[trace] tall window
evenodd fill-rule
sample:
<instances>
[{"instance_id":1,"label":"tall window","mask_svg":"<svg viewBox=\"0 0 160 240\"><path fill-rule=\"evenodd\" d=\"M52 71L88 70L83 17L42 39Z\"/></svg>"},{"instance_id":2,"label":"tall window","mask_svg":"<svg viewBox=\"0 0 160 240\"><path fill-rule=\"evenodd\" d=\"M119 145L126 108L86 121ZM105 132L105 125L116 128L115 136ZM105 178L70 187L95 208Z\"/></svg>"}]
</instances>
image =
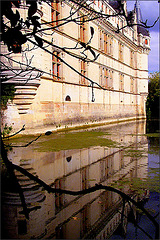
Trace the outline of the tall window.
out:
<instances>
[{"instance_id":1,"label":"tall window","mask_svg":"<svg viewBox=\"0 0 160 240\"><path fill-rule=\"evenodd\" d=\"M148 41L149 40L145 39L145 43L147 46L148 42Z\"/></svg>"},{"instance_id":2,"label":"tall window","mask_svg":"<svg viewBox=\"0 0 160 240\"><path fill-rule=\"evenodd\" d=\"M87 70L87 63L85 61L81 60L81 74L84 75L80 77L80 84L86 84L87 83L87 79L86 81L85 76L87 76L86 72Z\"/></svg>"},{"instance_id":3,"label":"tall window","mask_svg":"<svg viewBox=\"0 0 160 240\"><path fill-rule=\"evenodd\" d=\"M65 225L59 225L61 226L58 225L55 229L56 235L56 239L66 239L65 234Z\"/></svg>"},{"instance_id":4,"label":"tall window","mask_svg":"<svg viewBox=\"0 0 160 240\"><path fill-rule=\"evenodd\" d=\"M131 76L130 81L130 92L133 93L134 93L135 89L134 77L133 79Z\"/></svg>"},{"instance_id":5,"label":"tall window","mask_svg":"<svg viewBox=\"0 0 160 240\"><path fill-rule=\"evenodd\" d=\"M98 7L100 7L100 0L98 0Z\"/></svg>"},{"instance_id":6,"label":"tall window","mask_svg":"<svg viewBox=\"0 0 160 240\"><path fill-rule=\"evenodd\" d=\"M56 57L60 57L60 52L54 51L53 50L53 54L54 54L52 58L52 70L53 78L56 80L60 80L61 76L61 63L59 59Z\"/></svg>"},{"instance_id":7,"label":"tall window","mask_svg":"<svg viewBox=\"0 0 160 240\"><path fill-rule=\"evenodd\" d=\"M119 42L118 46L119 44L119 60L122 61L123 61L123 45Z\"/></svg>"},{"instance_id":8,"label":"tall window","mask_svg":"<svg viewBox=\"0 0 160 240\"><path fill-rule=\"evenodd\" d=\"M104 51L104 34L102 30L99 30L99 38L100 40L99 45L99 49L102 51Z\"/></svg>"},{"instance_id":9,"label":"tall window","mask_svg":"<svg viewBox=\"0 0 160 240\"><path fill-rule=\"evenodd\" d=\"M130 54L130 66L133 67L134 67L134 53L131 49Z\"/></svg>"},{"instance_id":10,"label":"tall window","mask_svg":"<svg viewBox=\"0 0 160 240\"><path fill-rule=\"evenodd\" d=\"M85 19L82 15L80 18L80 41L82 42L86 42L86 24Z\"/></svg>"},{"instance_id":11,"label":"tall window","mask_svg":"<svg viewBox=\"0 0 160 240\"><path fill-rule=\"evenodd\" d=\"M110 47L111 48L110 52L111 50L111 54L113 57L113 45L114 41L112 36L111 38Z\"/></svg>"},{"instance_id":12,"label":"tall window","mask_svg":"<svg viewBox=\"0 0 160 240\"><path fill-rule=\"evenodd\" d=\"M100 85L104 87L104 68L103 67L99 67L100 71Z\"/></svg>"},{"instance_id":13,"label":"tall window","mask_svg":"<svg viewBox=\"0 0 160 240\"><path fill-rule=\"evenodd\" d=\"M113 71L104 67L100 67L100 85L105 88L113 88Z\"/></svg>"},{"instance_id":14,"label":"tall window","mask_svg":"<svg viewBox=\"0 0 160 240\"><path fill-rule=\"evenodd\" d=\"M81 170L82 182L82 190L89 188L88 187L88 168L84 167L86 168L84 168Z\"/></svg>"},{"instance_id":15,"label":"tall window","mask_svg":"<svg viewBox=\"0 0 160 240\"><path fill-rule=\"evenodd\" d=\"M59 212L64 204L64 194L60 193L55 193L55 208L56 212ZM62 189L64 188L64 180L62 179L57 179L55 182L55 189L59 188Z\"/></svg>"},{"instance_id":16,"label":"tall window","mask_svg":"<svg viewBox=\"0 0 160 240\"><path fill-rule=\"evenodd\" d=\"M108 46L108 42L107 35L105 32L104 37L104 52L107 53Z\"/></svg>"},{"instance_id":17,"label":"tall window","mask_svg":"<svg viewBox=\"0 0 160 240\"><path fill-rule=\"evenodd\" d=\"M88 230L90 227L90 223L89 219L90 220L88 216L89 216L89 207L91 206L86 204L81 211L81 219L80 217L81 221L80 219L81 223L80 225L81 227L81 236L83 237L86 232L88 232Z\"/></svg>"},{"instance_id":18,"label":"tall window","mask_svg":"<svg viewBox=\"0 0 160 240\"><path fill-rule=\"evenodd\" d=\"M105 8L105 14L109 13L108 12L107 5Z\"/></svg>"},{"instance_id":19,"label":"tall window","mask_svg":"<svg viewBox=\"0 0 160 240\"><path fill-rule=\"evenodd\" d=\"M124 167L124 151L123 150L119 152L119 165L120 163L119 167L120 169Z\"/></svg>"},{"instance_id":20,"label":"tall window","mask_svg":"<svg viewBox=\"0 0 160 240\"><path fill-rule=\"evenodd\" d=\"M108 47L108 55L109 53L112 57L113 53L113 37L109 36L108 37L108 44L109 42Z\"/></svg>"},{"instance_id":21,"label":"tall window","mask_svg":"<svg viewBox=\"0 0 160 240\"><path fill-rule=\"evenodd\" d=\"M104 213L107 209L108 211L109 206L111 202L110 200L109 202L110 198L110 193L112 192L106 191L104 192L100 195L101 209L101 213L105 214ZM106 239L105 236L104 239Z\"/></svg>"},{"instance_id":22,"label":"tall window","mask_svg":"<svg viewBox=\"0 0 160 240\"><path fill-rule=\"evenodd\" d=\"M86 22L86 18L84 16L80 16L80 33L79 40L82 42L86 43L86 32L87 26L85 20ZM80 76L80 84L86 84L87 80L86 82L85 76L88 74L86 74L87 72L87 63L85 61L81 60L80 61L80 71L83 76Z\"/></svg>"},{"instance_id":23,"label":"tall window","mask_svg":"<svg viewBox=\"0 0 160 240\"><path fill-rule=\"evenodd\" d=\"M104 33L101 29L99 32L99 48L101 51L105 51L103 52L112 56L113 54L113 37L112 37L106 33Z\"/></svg>"},{"instance_id":24,"label":"tall window","mask_svg":"<svg viewBox=\"0 0 160 240\"><path fill-rule=\"evenodd\" d=\"M101 10L102 12L104 9L103 3L102 1Z\"/></svg>"},{"instance_id":25,"label":"tall window","mask_svg":"<svg viewBox=\"0 0 160 240\"><path fill-rule=\"evenodd\" d=\"M19 220L17 221L18 225L18 234L23 235L27 234L27 224L26 219L21 219L23 220Z\"/></svg>"},{"instance_id":26,"label":"tall window","mask_svg":"<svg viewBox=\"0 0 160 240\"><path fill-rule=\"evenodd\" d=\"M119 28L121 28L123 27L123 21L121 19L119 22L119 25L120 23ZM123 31L122 29L121 31Z\"/></svg>"},{"instance_id":27,"label":"tall window","mask_svg":"<svg viewBox=\"0 0 160 240\"><path fill-rule=\"evenodd\" d=\"M61 4L59 0L53 0L51 3L52 8L51 9L51 20L53 21L52 25L54 26L58 26L59 25L60 13Z\"/></svg>"},{"instance_id":28,"label":"tall window","mask_svg":"<svg viewBox=\"0 0 160 240\"><path fill-rule=\"evenodd\" d=\"M108 69L106 67L105 70L104 83L105 83L104 86L105 87L107 88L108 86Z\"/></svg>"},{"instance_id":29,"label":"tall window","mask_svg":"<svg viewBox=\"0 0 160 240\"><path fill-rule=\"evenodd\" d=\"M107 83L108 81L108 86L109 88L113 88L113 72L114 71L110 70L108 72L108 79Z\"/></svg>"},{"instance_id":30,"label":"tall window","mask_svg":"<svg viewBox=\"0 0 160 240\"><path fill-rule=\"evenodd\" d=\"M100 85L105 88L107 88L107 69L104 67L100 66Z\"/></svg>"},{"instance_id":31,"label":"tall window","mask_svg":"<svg viewBox=\"0 0 160 240\"><path fill-rule=\"evenodd\" d=\"M120 91L124 91L124 76L121 72L119 78L120 76L120 82L119 89Z\"/></svg>"}]
</instances>

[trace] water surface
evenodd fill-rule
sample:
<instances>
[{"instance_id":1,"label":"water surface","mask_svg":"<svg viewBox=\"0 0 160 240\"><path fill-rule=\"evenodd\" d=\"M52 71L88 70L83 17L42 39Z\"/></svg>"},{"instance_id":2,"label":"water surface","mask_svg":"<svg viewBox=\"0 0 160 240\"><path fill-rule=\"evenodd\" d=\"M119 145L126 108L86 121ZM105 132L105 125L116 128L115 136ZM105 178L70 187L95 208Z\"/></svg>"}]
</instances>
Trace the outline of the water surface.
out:
<instances>
[{"instance_id":1,"label":"water surface","mask_svg":"<svg viewBox=\"0 0 160 240\"><path fill-rule=\"evenodd\" d=\"M100 183L106 186L112 186L123 191L138 200L148 199L150 196L154 198L155 190L154 186L157 186L154 167L157 161L154 157L156 155L150 144L148 149L148 141L151 142L146 134L146 123L143 121L128 122L130 123L116 124L92 129L52 134L49 136L44 135L27 147L13 147L8 153L8 158L14 163L22 167L48 184L55 188L77 191L87 189ZM49 193L35 182L17 171L16 176L23 189L27 206L30 211L28 221L25 217L19 195L10 182L6 180L6 176L2 178L3 183L2 202L2 238L31 239L79 239L83 238L92 239L118 238L122 237L118 230L121 222L122 202L122 198L116 193L109 191L99 190L95 192L84 195L70 196L72 195L57 193ZM132 231L136 229L130 225L129 218L126 217L122 227L127 231L127 239L133 238ZM21 146L35 138L35 136L31 136L12 140L12 145ZM125 209L125 215L129 216L130 206L126 204ZM147 179L150 173L153 178L152 182ZM112 235L117 228L117 233ZM152 192L149 191L151 187Z\"/></svg>"}]
</instances>

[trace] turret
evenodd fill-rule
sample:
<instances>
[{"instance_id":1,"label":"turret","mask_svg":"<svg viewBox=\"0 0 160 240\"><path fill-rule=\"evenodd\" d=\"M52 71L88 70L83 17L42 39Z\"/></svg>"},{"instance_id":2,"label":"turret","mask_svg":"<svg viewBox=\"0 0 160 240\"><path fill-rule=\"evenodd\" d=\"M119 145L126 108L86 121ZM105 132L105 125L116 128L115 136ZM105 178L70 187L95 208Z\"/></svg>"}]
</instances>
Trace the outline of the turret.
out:
<instances>
[{"instance_id":1,"label":"turret","mask_svg":"<svg viewBox=\"0 0 160 240\"><path fill-rule=\"evenodd\" d=\"M138 38L138 42L139 46L141 46L149 50L150 50L150 36L149 32L145 27L141 26L143 22L142 15L141 11L140 6L139 0L136 0L135 6L134 9L136 15L137 23L138 24L140 24L137 27Z\"/></svg>"}]
</instances>

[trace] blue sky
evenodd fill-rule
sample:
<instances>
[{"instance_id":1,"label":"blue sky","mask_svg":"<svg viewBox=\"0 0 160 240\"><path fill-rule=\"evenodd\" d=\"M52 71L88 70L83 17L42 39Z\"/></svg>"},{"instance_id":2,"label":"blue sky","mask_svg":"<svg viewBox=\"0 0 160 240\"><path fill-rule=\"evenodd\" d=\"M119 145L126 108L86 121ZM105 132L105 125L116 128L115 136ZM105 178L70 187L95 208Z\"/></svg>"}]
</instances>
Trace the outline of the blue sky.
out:
<instances>
[{"instance_id":1,"label":"blue sky","mask_svg":"<svg viewBox=\"0 0 160 240\"><path fill-rule=\"evenodd\" d=\"M149 29L150 34L151 38L151 50L149 54L149 62L148 67L149 73L157 71L159 71L159 20L154 27ZM158 3L158 0L146 1L148 0L139 0L141 10L143 21L147 20L148 25L152 25L159 15L160 3ZM128 11L133 10L134 8L135 1L129 0L127 0L127 7Z\"/></svg>"}]
</instances>

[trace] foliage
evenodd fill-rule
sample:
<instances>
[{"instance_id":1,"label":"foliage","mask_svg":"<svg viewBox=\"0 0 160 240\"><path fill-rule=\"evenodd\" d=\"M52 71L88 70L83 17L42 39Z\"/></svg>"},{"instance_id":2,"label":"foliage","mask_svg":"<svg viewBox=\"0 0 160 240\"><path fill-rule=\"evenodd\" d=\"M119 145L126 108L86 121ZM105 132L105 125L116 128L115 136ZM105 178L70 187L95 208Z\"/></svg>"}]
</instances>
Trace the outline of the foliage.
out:
<instances>
[{"instance_id":1,"label":"foliage","mask_svg":"<svg viewBox=\"0 0 160 240\"><path fill-rule=\"evenodd\" d=\"M37 11L37 1L34 0L30 1L26 0L26 4L29 6L28 11L28 16L26 21L24 22L22 18L20 17L20 13L17 9L15 14L13 10L11 9L15 7L19 9L21 1L2 1L1 4L1 9L2 17L1 21L2 25L1 24L2 30L2 41L7 45L8 49L8 51L14 51L12 52L17 53L21 52L23 43L26 43L27 39L25 34L23 34L22 29L27 28L29 29L32 24L33 30L32 34L34 35L38 27L39 28L40 28L40 24L38 21L39 17L35 16L33 16ZM10 26L7 26L4 20L3 16L5 16L10 22ZM35 39L39 45L42 45L41 41L38 36L35 36Z\"/></svg>"},{"instance_id":2,"label":"foliage","mask_svg":"<svg viewBox=\"0 0 160 240\"><path fill-rule=\"evenodd\" d=\"M47 40L43 39L41 34L45 33L45 29L42 29L42 24L40 24L40 17L36 16L35 15L38 9L36 4L42 1L50 4L51 0L31 0L33 1L26 0L26 4L28 7L28 13L26 19L21 18L19 9L20 7L21 1L1 1L1 39L5 45L7 45L9 52L18 53L22 52L22 46L28 41L32 43L36 46L40 48L53 55L53 53L48 51L48 49L44 47L44 43L50 46L54 46L52 42L48 42ZM58 138L52 137L49 141L41 142L40 150L46 149L46 144L48 144L48 147L47 151L54 151L55 148L58 152L62 149L61 143L67 144L63 148L67 149L82 148L99 145L100 146L114 147L116 143L109 139L105 138L106 133L96 133L92 134L85 132L81 138L79 133L67 134L61 134ZM25 215L28 217L28 212L22 190L14 174L14 169L20 171L24 174L28 176L42 184L41 180L35 177L24 169L17 166L13 164L8 160L6 151L3 145L2 156L7 168L11 173L9 177L4 168L3 171L5 178L9 179L8 181L9 185L15 182L21 199ZM121 15L125 17L127 24L120 29L118 25L117 33L123 28L127 26L133 26L132 22L132 12L127 16L126 16L123 5L123 1L117 1L118 7L118 12L113 16ZM89 45L90 41L94 34L94 30L95 29L91 28L91 38L87 43L79 42L80 48L76 46L72 49L83 49L83 53L88 50L91 52L94 57L93 61L97 60L97 56L93 50ZM13 100L14 94L14 86L9 85L5 84L5 89L1 89L5 92L4 96L2 98L5 105L9 99ZM110 187L105 187L98 185L90 189L84 190L82 192L78 192L78 194L85 194L96 190L103 189L111 190L116 192L118 191L121 196L125 196L126 200L129 198L117 190L115 190ZM86 1L78 0L71 0L70 2L75 6L76 3L78 7L75 11L75 14L79 9L84 7L88 10L91 8L86 6ZM106 19L110 17L109 15L106 15L101 12L98 13L94 12L89 13L90 20L95 19L105 18ZM65 22L64 18L64 22L63 25L69 22L75 22L79 25L83 23L80 19L72 18L73 12L74 7L71 7L70 15ZM43 184L49 192L53 192L57 191L64 193L76 195L77 193L69 191L58 189L52 189L44 183ZM9 133L12 129L6 125L4 131L4 135ZM68 54L67 48L63 48L63 49L58 46L55 46L59 49ZM59 60L65 63L61 58L55 56ZM145 27L150 28L146 26L146 22L141 24ZM26 147L31 144L34 140L24 146ZM6 181L3 181L3 187L6 183ZM62 18L59 23L59 27L61 24ZM58 26L49 28L52 29ZM31 37L34 37L32 42ZM70 67L74 70L74 69L71 65ZM92 85L93 87L93 81L91 81ZM82 58L86 61L85 57ZM29 67L30 63L26 66ZM6 55L7 58L10 55ZM130 200L133 202L133 199ZM49 135L49 133L45 135ZM38 136L36 140L39 138Z\"/></svg>"},{"instance_id":3,"label":"foliage","mask_svg":"<svg viewBox=\"0 0 160 240\"><path fill-rule=\"evenodd\" d=\"M4 129L3 128L1 135L2 133L2 137L6 137L4 136L9 135L12 130L12 126L7 126L7 124L6 122Z\"/></svg>"},{"instance_id":4,"label":"foliage","mask_svg":"<svg viewBox=\"0 0 160 240\"><path fill-rule=\"evenodd\" d=\"M14 1L1 1L1 39L8 48L8 52L18 53L22 52L22 45L29 41L31 36L35 39L34 44L42 48L44 44L44 39L38 34L43 32L49 28L40 28L43 26L40 22L40 17L34 14L38 14L38 4L42 4L42 2L47 3L52 9L52 3L57 2L62 3L63 0L55 1L57 0L35 0L29 1L31 0L26 0L26 5L28 10L26 14L26 19L22 16L19 10L23 1L12 0ZM57 21L58 25L56 27L64 25L69 22L73 22L79 25L84 23L84 19L82 23L80 18L74 17L75 13L81 9L86 9L88 12L87 17L88 15L88 21L90 21L101 18L107 20L110 16L115 17L119 15L125 17L126 24L122 27L117 26L116 32L119 33L122 29L128 27L126 26L132 27L135 25L134 20L134 12L132 11L126 13L124 7L124 0L115 0L116 5L115 6L116 13L112 15L105 14L101 11L96 11L91 7L94 3L94 1L90 1L87 5L85 0L71 0L65 2L70 2L71 6L70 14L67 18L61 19ZM95 54L92 48L87 44L83 42L79 42L85 50L89 50L94 56ZM142 23L137 25L139 25L145 28L149 28L153 27L158 20L158 18L152 26L148 26L147 22L140 22ZM91 40L93 36L94 32L93 26L91 29ZM54 29L55 27L50 27L50 29ZM61 51L65 51L64 47Z\"/></svg>"},{"instance_id":5,"label":"foliage","mask_svg":"<svg viewBox=\"0 0 160 240\"><path fill-rule=\"evenodd\" d=\"M78 74L83 77L91 83L92 91L92 102L95 102L93 87L94 89L94 83L102 89L106 90L105 88L76 69L59 56L52 51L50 47L56 48L59 51L78 59L88 62L92 62L96 61L100 54L95 52L94 48L92 48L90 44L92 40L95 31L93 27L90 27L90 39L85 42L78 40L75 46L68 47L66 46L62 47L53 43L52 35L54 34L54 30L67 24L72 22L72 23L83 26L84 22L87 23L94 20L99 19L106 21L111 17L123 16L124 20L124 25L115 27L115 32L118 33L123 29L127 27L132 27L136 25L148 29L154 26L159 19L159 18L154 22L152 26L147 26L147 21L139 23L134 23L134 11L127 12L125 9L125 4L123 0L115 0L114 3L115 12L112 14L103 13L102 9L96 10L94 8L95 1L75 0L35 0L17 1L15 0L7 1L1 1L1 32L0 34L2 43L7 46L9 54L0 54L9 62L9 66L2 61L1 64L5 70L10 70L15 76L15 74L11 66L11 62L16 62L23 73L27 70L36 70L42 74L42 70L33 68L31 65L32 58L29 60L25 54L26 62L19 62L15 59L11 57L10 53L25 53L31 51L31 49L25 47L27 43L31 43L32 50L38 48L38 47L47 53L55 57L56 59L64 64ZM57 3L63 5L63 1L70 6L70 12L67 17L44 22L42 20L43 12L37 8L42 4L48 5L51 10L54 11L53 3ZM44 72L51 76L55 74L49 72ZM76 50L78 54L73 53L71 50ZM52 29L51 33L47 32ZM90 53L93 58L89 57ZM21 8L23 8L23 15L21 9ZM46 36L50 36L47 40ZM31 80L31 76L27 79Z\"/></svg>"},{"instance_id":6,"label":"foliage","mask_svg":"<svg viewBox=\"0 0 160 240\"><path fill-rule=\"evenodd\" d=\"M145 178L134 177L133 179L127 179L126 177L118 180L119 181L113 181L115 182L111 183L111 186L118 189L123 189L126 187L135 193L139 196L143 195L146 191L147 190L155 192L160 193L160 187L159 189L160 179L159 168L150 168L149 171L150 171L148 176Z\"/></svg>"},{"instance_id":7,"label":"foliage","mask_svg":"<svg viewBox=\"0 0 160 240\"><path fill-rule=\"evenodd\" d=\"M15 91L15 86L13 84L9 84L5 83L6 84L2 84L1 87L1 103L2 107L6 107L7 103L9 99L12 101L14 97Z\"/></svg>"},{"instance_id":8,"label":"foliage","mask_svg":"<svg viewBox=\"0 0 160 240\"><path fill-rule=\"evenodd\" d=\"M160 107L159 109L160 87L160 76L159 72L154 72L156 73L151 74L149 78L149 82L148 89L149 93L147 99L146 107L147 113L147 118L150 119L159 119L159 115Z\"/></svg>"},{"instance_id":9,"label":"foliage","mask_svg":"<svg viewBox=\"0 0 160 240\"><path fill-rule=\"evenodd\" d=\"M146 132L147 134L154 133L158 133L159 132L160 120L160 119L155 120L149 119L151 120L147 120L146 123ZM148 137L150 137L149 135Z\"/></svg>"}]
</instances>

